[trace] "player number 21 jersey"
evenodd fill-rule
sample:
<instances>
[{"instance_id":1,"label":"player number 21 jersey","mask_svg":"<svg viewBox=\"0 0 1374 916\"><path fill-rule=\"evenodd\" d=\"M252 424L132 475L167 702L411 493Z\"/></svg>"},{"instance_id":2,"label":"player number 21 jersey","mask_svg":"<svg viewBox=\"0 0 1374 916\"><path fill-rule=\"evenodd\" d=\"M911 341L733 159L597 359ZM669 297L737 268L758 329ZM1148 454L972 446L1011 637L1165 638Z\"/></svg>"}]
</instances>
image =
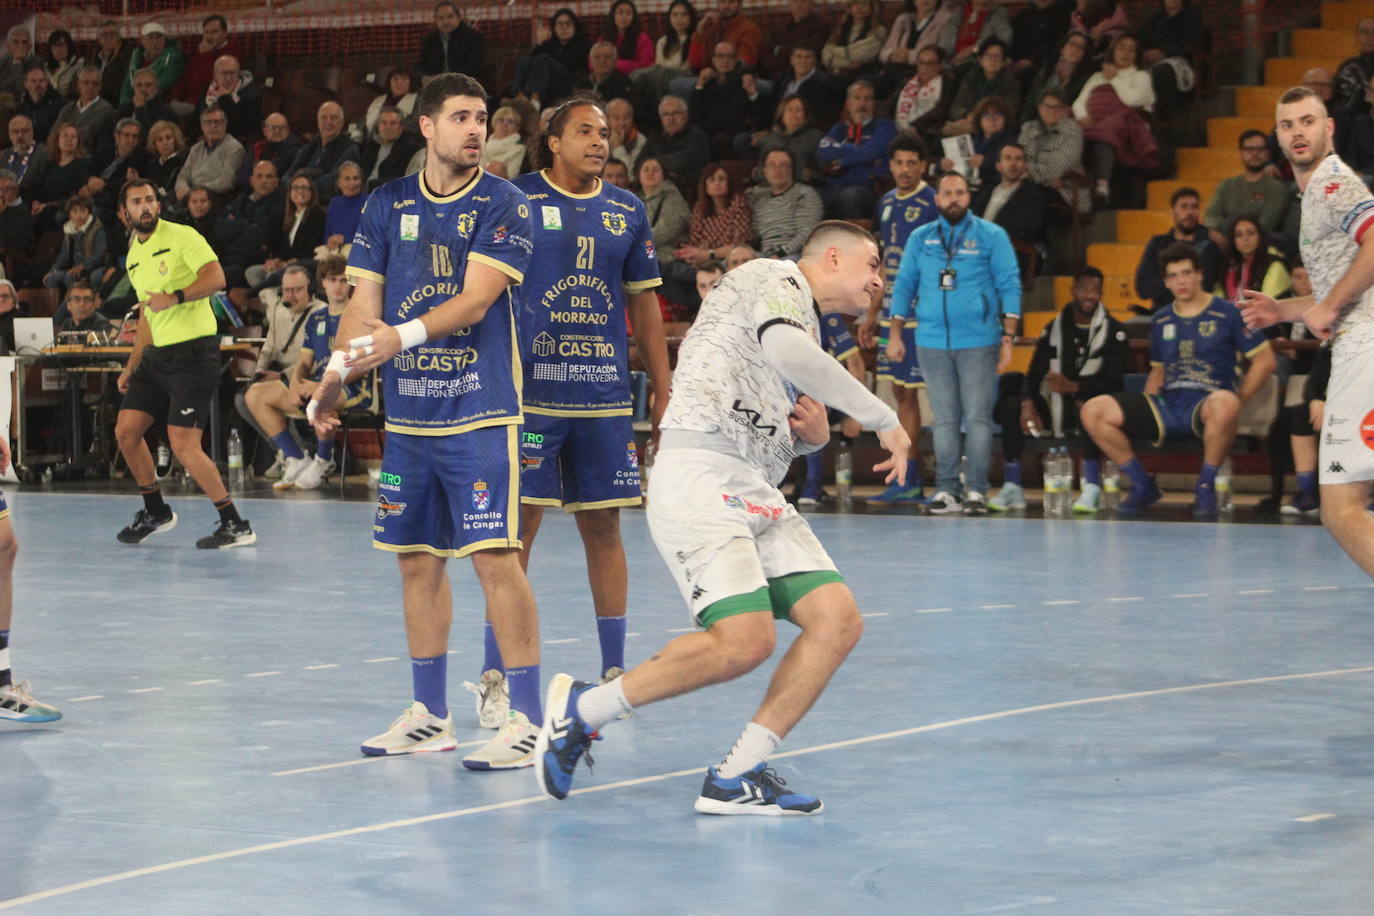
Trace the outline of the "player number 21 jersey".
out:
<instances>
[{"instance_id":1,"label":"player number 21 jersey","mask_svg":"<svg viewBox=\"0 0 1374 916\"><path fill-rule=\"evenodd\" d=\"M525 368L524 405L528 413L565 416L627 415L632 411L628 371L626 308L627 296L661 284L651 231L643 203L631 193L601 182L588 194L577 194L556 186L544 171L519 176L514 183L529 196L536 253L525 275L518 325Z\"/></svg>"}]
</instances>

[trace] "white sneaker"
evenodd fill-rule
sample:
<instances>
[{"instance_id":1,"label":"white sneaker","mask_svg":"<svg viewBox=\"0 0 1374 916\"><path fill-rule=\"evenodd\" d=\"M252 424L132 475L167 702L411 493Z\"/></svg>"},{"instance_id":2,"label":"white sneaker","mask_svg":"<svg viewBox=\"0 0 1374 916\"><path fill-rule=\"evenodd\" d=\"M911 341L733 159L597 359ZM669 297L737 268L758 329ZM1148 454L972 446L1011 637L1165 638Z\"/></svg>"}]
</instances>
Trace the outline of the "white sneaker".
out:
<instances>
[{"instance_id":1,"label":"white sneaker","mask_svg":"<svg viewBox=\"0 0 1374 916\"><path fill-rule=\"evenodd\" d=\"M503 671L496 669L488 669L482 673L478 683L464 682L464 687L476 695L475 705L480 727L490 729L499 729L508 718L509 704L509 686Z\"/></svg>"},{"instance_id":2,"label":"white sneaker","mask_svg":"<svg viewBox=\"0 0 1374 916\"><path fill-rule=\"evenodd\" d=\"M423 703L415 700L402 714L395 719L387 730L362 744L360 750L366 756L390 756L437 751L455 750L457 744L452 728L452 713L442 719L431 714Z\"/></svg>"},{"instance_id":3,"label":"white sneaker","mask_svg":"<svg viewBox=\"0 0 1374 916\"><path fill-rule=\"evenodd\" d=\"M319 487L327 475L333 468L333 462L316 457L309 461L294 480L294 489L311 490Z\"/></svg>"},{"instance_id":4,"label":"white sneaker","mask_svg":"<svg viewBox=\"0 0 1374 916\"><path fill-rule=\"evenodd\" d=\"M288 489L295 485L295 481L305 470L311 460L306 457L298 458L290 457L285 459L282 475L273 485L274 490L281 490Z\"/></svg>"},{"instance_id":5,"label":"white sneaker","mask_svg":"<svg viewBox=\"0 0 1374 916\"><path fill-rule=\"evenodd\" d=\"M1101 486L1093 483L1084 483L1080 495L1072 505L1072 511L1076 513L1090 514L1099 511L1101 500Z\"/></svg>"},{"instance_id":6,"label":"white sneaker","mask_svg":"<svg viewBox=\"0 0 1374 916\"><path fill-rule=\"evenodd\" d=\"M1027 508L1027 504L1022 486L1012 482L1006 482L999 491L986 505L989 509L997 512L1023 510Z\"/></svg>"},{"instance_id":7,"label":"white sneaker","mask_svg":"<svg viewBox=\"0 0 1374 916\"><path fill-rule=\"evenodd\" d=\"M957 514L962 512L962 505L960 500L947 491L940 490L926 503L926 510L933 514Z\"/></svg>"},{"instance_id":8,"label":"white sneaker","mask_svg":"<svg viewBox=\"0 0 1374 916\"><path fill-rule=\"evenodd\" d=\"M277 450L275 459L272 465L267 468L263 475L266 479L279 480L283 475L286 459L284 454L281 450Z\"/></svg>"},{"instance_id":9,"label":"white sneaker","mask_svg":"<svg viewBox=\"0 0 1374 916\"><path fill-rule=\"evenodd\" d=\"M62 713L55 707L39 702L32 697L28 682L0 686L0 720L28 723L38 723L55 721L62 718Z\"/></svg>"},{"instance_id":10,"label":"white sneaker","mask_svg":"<svg viewBox=\"0 0 1374 916\"><path fill-rule=\"evenodd\" d=\"M508 711L506 722L498 734L480 748L462 759L463 767L478 770L502 770L534 766L535 748L541 729L531 724L528 718L521 712L512 709Z\"/></svg>"}]
</instances>

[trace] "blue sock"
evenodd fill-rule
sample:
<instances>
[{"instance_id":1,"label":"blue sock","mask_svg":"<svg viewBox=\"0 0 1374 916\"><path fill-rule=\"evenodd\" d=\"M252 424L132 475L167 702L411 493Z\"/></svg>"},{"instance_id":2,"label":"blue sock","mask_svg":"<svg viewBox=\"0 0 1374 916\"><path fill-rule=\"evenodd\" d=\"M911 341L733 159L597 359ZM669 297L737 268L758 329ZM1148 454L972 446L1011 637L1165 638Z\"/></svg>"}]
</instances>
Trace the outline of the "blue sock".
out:
<instances>
[{"instance_id":1,"label":"blue sock","mask_svg":"<svg viewBox=\"0 0 1374 916\"><path fill-rule=\"evenodd\" d=\"M1317 474L1314 470L1309 472L1298 472L1296 475L1297 483L1300 493L1307 496L1315 498L1317 494Z\"/></svg>"},{"instance_id":2,"label":"blue sock","mask_svg":"<svg viewBox=\"0 0 1374 916\"><path fill-rule=\"evenodd\" d=\"M414 699L424 704L432 715L444 719L448 714L446 699L446 678L447 654L428 658L411 657Z\"/></svg>"},{"instance_id":3,"label":"blue sock","mask_svg":"<svg viewBox=\"0 0 1374 916\"><path fill-rule=\"evenodd\" d=\"M1004 461L1004 483L1010 484L1021 485L1022 481L1021 470L1021 465L1019 461Z\"/></svg>"},{"instance_id":4,"label":"blue sock","mask_svg":"<svg viewBox=\"0 0 1374 916\"><path fill-rule=\"evenodd\" d=\"M294 458L299 459L305 457L299 446L291 435L289 431L285 430L284 431L272 437L272 441L277 448L288 458Z\"/></svg>"},{"instance_id":5,"label":"blue sock","mask_svg":"<svg viewBox=\"0 0 1374 916\"><path fill-rule=\"evenodd\" d=\"M504 670L501 653L491 623L486 622L484 632L484 654L483 671L494 669L499 670Z\"/></svg>"},{"instance_id":6,"label":"blue sock","mask_svg":"<svg viewBox=\"0 0 1374 916\"><path fill-rule=\"evenodd\" d=\"M921 463L919 459L908 459L906 470L906 487L909 489L916 489L921 488L922 484L921 473Z\"/></svg>"},{"instance_id":7,"label":"blue sock","mask_svg":"<svg viewBox=\"0 0 1374 916\"><path fill-rule=\"evenodd\" d=\"M624 650L627 627L626 615L610 617L597 616L596 619L602 659L602 673L612 667L624 668Z\"/></svg>"},{"instance_id":8,"label":"blue sock","mask_svg":"<svg viewBox=\"0 0 1374 916\"><path fill-rule=\"evenodd\" d=\"M1132 491L1145 491L1149 485L1149 476L1138 457L1132 457L1130 461L1120 465L1120 470L1130 481Z\"/></svg>"},{"instance_id":9,"label":"blue sock","mask_svg":"<svg viewBox=\"0 0 1374 916\"><path fill-rule=\"evenodd\" d=\"M806 472L806 480L814 482L818 484L823 480L823 467L822 452L818 451L810 453L805 456Z\"/></svg>"},{"instance_id":10,"label":"blue sock","mask_svg":"<svg viewBox=\"0 0 1374 916\"><path fill-rule=\"evenodd\" d=\"M510 692L510 708L526 715L531 723L538 727L543 721L540 691L540 665L533 665L520 668L510 668L505 671Z\"/></svg>"},{"instance_id":11,"label":"blue sock","mask_svg":"<svg viewBox=\"0 0 1374 916\"><path fill-rule=\"evenodd\" d=\"M1206 486L1215 487L1215 481L1217 473L1219 469L1217 465L1208 464L1203 462L1197 483L1198 487Z\"/></svg>"},{"instance_id":12,"label":"blue sock","mask_svg":"<svg viewBox=\"0 0 1374 916\"><path fill-rule=\"evenodd\" d=\"M316 454L318 458L324 461L331 461L335 447L335 441L331 438L327 437L318 441Z\"/></svg>"},{"instance_id":13,"label":"blue sock","mask_svg":"<svg viewBox=\"0 0 1374 916\"><path fill-rule=\"evenodd\" d=\"M1081 463L1081 468L1082 482L1085 484L1101 485L1100 464L1100 459L1084 457Z\"/></svg>"}]
</instances>

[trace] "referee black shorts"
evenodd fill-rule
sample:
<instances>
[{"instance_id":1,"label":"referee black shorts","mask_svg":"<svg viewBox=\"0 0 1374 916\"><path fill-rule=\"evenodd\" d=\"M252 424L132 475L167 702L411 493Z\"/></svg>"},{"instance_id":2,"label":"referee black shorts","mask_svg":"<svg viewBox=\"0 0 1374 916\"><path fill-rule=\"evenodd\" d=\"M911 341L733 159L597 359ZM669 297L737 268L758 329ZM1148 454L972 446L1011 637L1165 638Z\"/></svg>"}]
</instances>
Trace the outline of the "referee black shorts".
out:
<instances>
[{"instance_id":1,"label":"referee black shorts","mask_svg":"<svg viewBox=\"0 0 1374 916\"><path fill-rule=\"evenodd\" d=\"M207 336L163 347L146 346L141 360L131 379L120 409L141 411L155 417L165 417L167 425L200 429L208 423L214 396L221 374L218 336Z\"/></svg>"}]
</instances>

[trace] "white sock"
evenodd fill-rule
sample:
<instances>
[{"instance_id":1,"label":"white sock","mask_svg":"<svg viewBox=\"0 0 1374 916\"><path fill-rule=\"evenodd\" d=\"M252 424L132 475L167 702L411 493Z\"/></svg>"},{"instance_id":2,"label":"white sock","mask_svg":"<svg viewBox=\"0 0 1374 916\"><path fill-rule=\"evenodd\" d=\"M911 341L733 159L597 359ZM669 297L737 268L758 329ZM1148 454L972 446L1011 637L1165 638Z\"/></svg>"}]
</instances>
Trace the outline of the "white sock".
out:
<instances>
[{"instance_id":1,"label":"white sock","mask_svg":"<svg viewBox=\"0 0 1374 916\"><path fill-rule=\"evenodd\" d=\"M593 729L598 729L622 714L631 712L633 708L624 695L623 677L616 679L605 685L595 687L581 694L577 702L577 714Z\"/></svg>"},{"instance_id":2,"label":"white sock","mask_svg":"<svg viewBox=\"0 0 1374 916\"><path fill-rule=\"evenodd\" d=\"M724 778L732 778L741 775L766 761L769 756L777 750L782 739L770 730L752 721L747 724L731 750L717 768L718 775Z\"/></svg>"}]
</instances>

